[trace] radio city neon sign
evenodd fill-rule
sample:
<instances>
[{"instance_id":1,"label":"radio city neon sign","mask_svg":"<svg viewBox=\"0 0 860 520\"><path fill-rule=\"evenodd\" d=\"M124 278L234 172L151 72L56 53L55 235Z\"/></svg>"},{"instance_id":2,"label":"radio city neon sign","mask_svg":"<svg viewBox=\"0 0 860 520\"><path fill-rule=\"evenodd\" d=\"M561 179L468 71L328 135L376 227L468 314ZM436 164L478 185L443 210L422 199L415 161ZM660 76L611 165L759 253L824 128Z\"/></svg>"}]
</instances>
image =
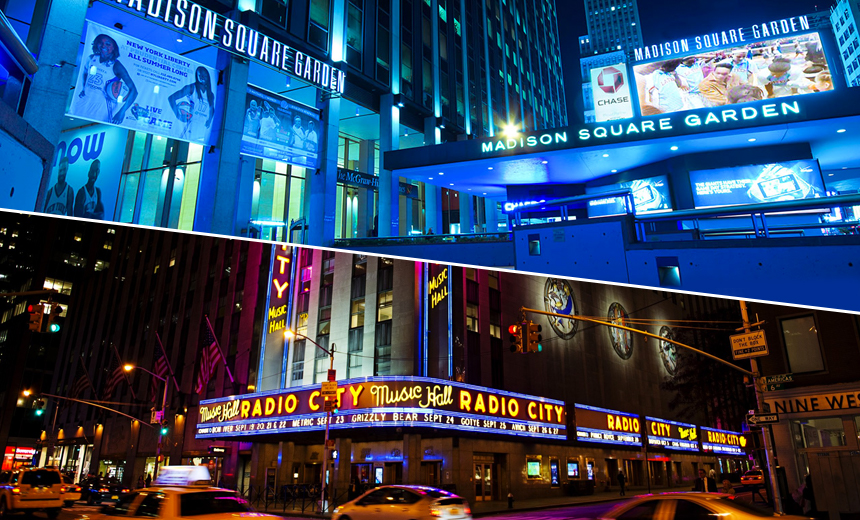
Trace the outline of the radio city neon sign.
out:
<instances>
[{"instance_id":1,"label":"radio city neon sign","mask_svg":"<svg viewBox=\"0 0 860 520\"><path fill-rule=\"evenodd\" d=\"M641 61L695 51L700 51L737 44L790 34L796 32L809 30L810 26L807 16L799 16L752 25L748 28L736 28L700 35L690 38L664 42L634 49L634 61Z\"/></svg>"},{"instance_id":2,"label":"radio city neon sign","mask_svg":"<svg viewBox=\"0 0 860 520\"><path fill-rule=\"evenodd\" d=\"M286 265L290 263L290 257L285 252L289 250L287 246L280 246L279 251L274 253L275 257L274 261L276 265L273 271L272 280L271 297L276 298L278 302L284 302L284 294L289 286L289 272ZM267 320L268 324L267 328L269 334L286 328L287 310L287 303L271 305L268 310Z\"/></svg>"},{"instance_id":3,"label":"radio city neon sign","mask_svg":"<svg viewBox=\"0 0 860 520\"><path fill-rule=\"evenodd\" d=\"M429 280L428 287L428 292L431 302L431 308L435 308L436 305L445 299L448 295L447 283L448 269L447 267L440 272L440 273Z\"/></svg>"},{"instance_id":4,"label":"radio city neon sign","mask_svg":"<svg viewBox=\"0 0 860 520\"><path fill-rule=\"evenodd\" d=\"M144 0L116 0L116 2L147 16L162 20L181 30L220 46L243 57L261 62L305 80L320 88L340 93L344 92L346 73L233 20L187 0L149 0L144 9Z\"/></svg>"},{"instance_id":5,"label":"radio city neon sign","mask_svg":"<svg viewBox=\"0 0 860 520\"><path fill-rule=\"evenodd\" d=\"M710 127L716 129L727 124L783 117L791 114L800 115L801 109L798 101L770 103L759 106L748 106L688 114L681 121L683 129L695 129L701 127ZM636 120L628 123L618 122L579 129L576 134L579 141L599 140L616 137L629 137L652 134L656 136L679 129L677 120L671 116L655 119ZM559 144L569 142L566 130L561 132L550 132L526 137L502 139L481 143L481 152L486 153ZM510 211L506 203L505 210Z\"/></svg>"}]
</instances>

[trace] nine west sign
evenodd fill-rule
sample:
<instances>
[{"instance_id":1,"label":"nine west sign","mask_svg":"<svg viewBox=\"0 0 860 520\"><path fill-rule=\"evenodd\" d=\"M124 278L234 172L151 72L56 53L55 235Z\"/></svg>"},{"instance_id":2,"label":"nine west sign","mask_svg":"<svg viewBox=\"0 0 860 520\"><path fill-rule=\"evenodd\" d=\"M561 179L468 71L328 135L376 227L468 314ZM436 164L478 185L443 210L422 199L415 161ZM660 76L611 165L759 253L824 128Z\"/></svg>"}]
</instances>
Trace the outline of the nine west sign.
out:
<instances>
[{"instance_id":1,"label":"nine west sign","mask_svg":"<svg viewBox=\"0 0 860 520\"><path fill-rule=\"evenodd\" d=\"M149 17L155 18L244 57L272 66L311 83L317 87L334 92L344 93L346 73L256 31L242 24L187 0L116 0L117 4L122 4Z\"/></svg>"}]
</instances>

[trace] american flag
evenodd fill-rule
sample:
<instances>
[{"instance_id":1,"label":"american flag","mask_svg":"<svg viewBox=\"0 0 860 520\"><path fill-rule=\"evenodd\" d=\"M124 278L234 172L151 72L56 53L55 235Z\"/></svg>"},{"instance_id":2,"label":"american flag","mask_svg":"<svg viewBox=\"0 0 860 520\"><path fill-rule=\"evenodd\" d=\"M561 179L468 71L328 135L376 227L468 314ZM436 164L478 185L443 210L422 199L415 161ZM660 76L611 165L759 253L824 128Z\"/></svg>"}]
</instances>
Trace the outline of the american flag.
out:
<instances>
[{"instance_id":1,"label":"american flag","mask_svg":"<svg viewBox=\"0 0 860 520\"><path fill-rule=\"evenodd\" d=\"M168 370L168 362L163 353L159 351L157 355L158 355L153 366L153 373L162 378L167 378ZM151 378L149 397L150 395L150 401L154 402L158 402L158 387L161 381L155 377ZM166 380L164 384L167 384Z\"/></svg>"},{"instance_id":2,"label":"american flag","mask_svg":"<svg viewBox=\"0 0 860 520\"><path fill-rule=\"evenodd\" d=\"M204 393L208 385L210 379L222 357L220 349L211 329L207 324L203 337L201 353L200 366L195 391L199 394Z\"/></svg>"},{"instance_id":3,"label":"american flag","mask_svg":"<svg viewBox=\"0 0 860 520\"><path fill-rule=\"evenodd\" d=\"M82 396L84 392L87 388L91 388L92 386L86 373L83 373L72 385L70 391L70 398L76 399Z\"/></svg>"},{"instance_id":4,"label":"american flag","mask_svg":"<svg viewBox=\"0 0 860 520\"><path fill-rule=\"evenodd\" d=\"M111 399L118 384L123 380L125 375L123 367L119 363L117 359L112 357L110 365L109 364L108 375L105 384L103 394L103 400L107 401Z\"/></svg>"}]
</instances>

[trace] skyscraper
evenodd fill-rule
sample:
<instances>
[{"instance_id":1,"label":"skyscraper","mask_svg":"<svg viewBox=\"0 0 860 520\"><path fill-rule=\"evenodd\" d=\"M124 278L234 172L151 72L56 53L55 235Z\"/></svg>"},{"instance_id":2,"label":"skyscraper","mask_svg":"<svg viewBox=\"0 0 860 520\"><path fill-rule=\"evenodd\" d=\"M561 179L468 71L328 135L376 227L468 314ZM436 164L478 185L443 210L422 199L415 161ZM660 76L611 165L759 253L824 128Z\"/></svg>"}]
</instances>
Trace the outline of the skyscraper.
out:
<instances>
[{"instance_id":1,"label":"skyscraper","mask_svg":"<svg viewBox=\"0 0 860 520\"><path fill-rule=\"evenodd\" d=\"M856 0L840 0L831 10L830 19L834 35L838 43L840 55L846 72L846 83L850 86L860 86L860 38L857 31L857 23L860 18L860 6Z\"/></svg>"}]
</instances>

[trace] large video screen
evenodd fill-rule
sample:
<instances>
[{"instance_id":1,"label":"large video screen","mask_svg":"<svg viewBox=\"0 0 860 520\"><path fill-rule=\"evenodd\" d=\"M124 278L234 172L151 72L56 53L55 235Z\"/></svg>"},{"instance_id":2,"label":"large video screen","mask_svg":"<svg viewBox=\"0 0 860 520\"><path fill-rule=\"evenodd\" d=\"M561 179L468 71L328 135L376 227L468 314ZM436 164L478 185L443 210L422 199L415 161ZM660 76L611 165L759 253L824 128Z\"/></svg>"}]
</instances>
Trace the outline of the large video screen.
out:
<instances>
[{"instance_id":1,"label":"large video screen","mask_svg":"<svg viewBox=\"0 0 860 520\"><path fill-rule=\"evenodd\" d=\"M804 199L820 197L826 193L817 160L811 159L796 161L705 170L695 170L690 173L695 208L749 204Z\"/></svg>"},{"instance_id":2,"label":"large video screen","mask_svg":"<svg viewBox=\"0 0 860 520\"><path fill-rule=\"evenodd\" d=\"M786 38L777 38L709 52L633 66L642 116L684 111L693 109L746 103L760 100L829 91L833 89L831 74L818 32Z\"/></svg>"},{"instance_id":3,"label":"large video screen","mask_svg":"<svg viewBox=\"0 0 860 520\"><path fill-rule=\"evenodd\" d=\"M245 117L240 152L244 154L267 159L271 159L309 168L319 168L320 138L320 114L318 110L295 102L250 85L247 88Z\"/></svg>"},{"instance_id":4,"label":"large video screen","mask_svg":"<svg viewBox=\"0 0 860 520\"><path fill-rule=\"evenodd\" d=\"M603 186L593 187L586 187L586 193L594 194L628 188L632 191L635 209L637 214L668 211L672 210L671 198L668 186L668 178L664 175ZM604 199L596 199L588 201L588 218L620 215L626 214L626 199L622 197L608 197Z\"/></svg>"}]
</instances>

